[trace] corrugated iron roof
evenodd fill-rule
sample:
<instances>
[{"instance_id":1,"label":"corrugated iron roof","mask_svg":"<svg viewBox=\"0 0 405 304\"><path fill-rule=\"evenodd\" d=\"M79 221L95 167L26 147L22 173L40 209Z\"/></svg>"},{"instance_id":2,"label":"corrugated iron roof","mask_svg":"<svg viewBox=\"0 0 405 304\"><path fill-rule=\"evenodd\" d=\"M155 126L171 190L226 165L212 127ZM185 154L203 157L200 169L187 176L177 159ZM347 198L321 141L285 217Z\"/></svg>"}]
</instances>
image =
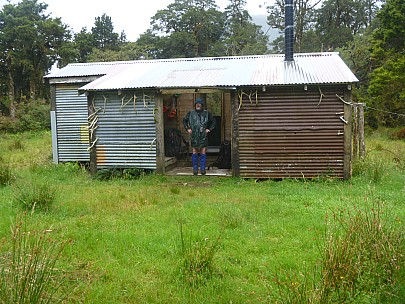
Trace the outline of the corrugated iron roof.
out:
<instances>
[{"instance_id":1,"label":"corrugated iron roof","mask_svg":"<svg viewBox=\"0 0 405 304\"><path fill-rule=\"evenodd\" d=\"M80 88L81 91L90 91L147 88L178 88L258 86L269 85L319 84L350 83L359 81L335 51L326 53L312 53L294 54L294 61L290 62L284 61L284 55L264 55L225 57L186 58L180 59L145 60L121 62L71 64L60 70L50 74L46 78L53 78L87 76L101 76L100 78Z\"/></svg>"}]
</instances>

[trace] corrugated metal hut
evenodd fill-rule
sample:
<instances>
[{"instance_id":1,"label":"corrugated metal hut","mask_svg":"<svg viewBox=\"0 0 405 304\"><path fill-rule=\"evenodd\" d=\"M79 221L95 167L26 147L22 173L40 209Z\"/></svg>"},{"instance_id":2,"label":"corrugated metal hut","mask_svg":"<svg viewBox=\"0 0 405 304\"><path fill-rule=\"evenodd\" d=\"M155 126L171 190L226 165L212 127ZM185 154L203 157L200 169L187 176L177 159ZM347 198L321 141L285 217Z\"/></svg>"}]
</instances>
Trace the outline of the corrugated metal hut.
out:
<instances>
[{"instance_id":1,"label":"corrugated metal hut","mask_svg":"<svg viewBox=\"0 0 405 304\"><path fill-rule=\"evenodd\" d=\"M53 137L54 161L90 161L93 169L119 167L123 168L132 167L154 169L161 173L176 165L176 158L165 155L164 131L170 128L180 129L186 136L181 123L182 117L192 108L195 97L203 97L219 123L217 131L211 140L214 149L225 139L231 140L232 156L232 175L251 178L287 178L316 177L323 174L349 179L351 172L351 88L356 78L337 53L293 54L293 60L286 61L284 55L275 55L149 60L122 62L73 64L47 76L52 88Z\"/></svg>"}]
</instances>

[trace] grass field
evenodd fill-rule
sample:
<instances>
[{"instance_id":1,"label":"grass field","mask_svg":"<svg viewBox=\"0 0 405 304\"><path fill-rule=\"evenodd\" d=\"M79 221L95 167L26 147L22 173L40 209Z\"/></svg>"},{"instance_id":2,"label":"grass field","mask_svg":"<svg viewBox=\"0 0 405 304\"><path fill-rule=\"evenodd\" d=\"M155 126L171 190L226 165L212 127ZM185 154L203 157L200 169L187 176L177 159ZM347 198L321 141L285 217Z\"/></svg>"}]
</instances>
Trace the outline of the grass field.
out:
<instances>
[{"instance_id":1,"label":"grass field","mask_svg":"<svg viewBox=\"0 0 405 304\"><path fill-rule=\"evenodd\" d=\"M327 241L328 231L337 215L354 214L358 209L366 213L381 209L382 218L389 229L395 232L395 262L390 269L390 280L366 282L369 277L359 276L352 295L334 294L329 300L338 303L343 299L348 303L400 303L405 296L404 281L403 237L405 214L405 141L391 140L382 133L370 134L367 139L367 158L354 164L354 177L349 181L327 179L311 180L258 181L233 178L186 177L170 177L151 174L136 180L118 179L103 181L92 179L85 170L74 164L53 165L51 161L51 136L48 132L14 135L0 135L0 170L8 171L12 177L0 187L0 256L6 261L12 241L11 227L25 206L28 214L24 218L28 231L46 231L51 239L66 243L56 264L57 274L65 279L62 287L68 289L65 303L318 303L322 300L316 296L316 283L324 272L316 271L321 267ZM32 205L20 204L30 194L39 188L39 197ZM45 208L40 208L41 199L45 201ZM365 285L373 287L367 289L355 287ZM346 282L342 273L340 282Z\"/></svg>"}]
</instances>

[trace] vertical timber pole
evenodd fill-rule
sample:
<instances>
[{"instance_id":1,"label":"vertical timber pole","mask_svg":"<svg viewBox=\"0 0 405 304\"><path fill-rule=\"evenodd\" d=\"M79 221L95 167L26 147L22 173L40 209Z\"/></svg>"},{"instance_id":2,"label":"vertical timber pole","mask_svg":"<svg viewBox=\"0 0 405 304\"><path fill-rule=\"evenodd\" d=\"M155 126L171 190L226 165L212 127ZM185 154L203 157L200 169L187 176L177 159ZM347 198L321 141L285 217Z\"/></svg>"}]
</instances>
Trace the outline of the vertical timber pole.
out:
<instances>
[{"instance_id":1,"label":"vertical timber pole","mask_svg":"<svg viewBox=\"0 0 405 304\"><path fill-rule=\"evenodd\" d=\"M231 122L232 120L231 133L232 139L231 152L232 170L232 174L235 178L240 176L240 170L239 147L239 107L238 109L239 103L237 97L237 93L234 89L231 93L231 101L232 117Z\"/></svg>"},{"instance_id":2,"label":"vertical timber pole","mask_svg":"<svg viewBox=\"0 0 405 304\"><path fill-rule=\"evenodd\" d=\"M95 175L97 172L97 150L95 140L96 142L96 136L95 125L94 127L91 131L89 127L89 132L90 162L90 171L91 175ZM88 113L88 117L91 117L95 115L95 109L93 104L93 100L95 96L94 93L90 92L92 93L88 93L87 97ZM91 122L89 121L88 120L88 124L90 127Z\"/></svg>"},{"instance_id":3,"label":"vertical timber pole","mask_svg":"<svg viewBox=\"0 0 405 304\"><path fill-rule=\"evenodd\" d=\"M156 127L156 173L161 174L165 174L165 170L164 135L164 130L163 107L163 98L161 94L158 94L156 97L155 111L154 111Z\"/></svg>"},{"instance_id":4,"label":"vertical timber pole","mask_svg":"<svg viewBox=\"0 0 405 304\"><path fill-rule=\"evenodd\" d=\"M344 157L343 172L343 176L344 180L350 179L352 174L352 91L345 87L344 92L344 100L348 103L344 103L344 119L347 123L344 124Z\"/></svg>"},{"instance_id":5,"label":"vertical timber pole","mask_svg":"<svg viewBox=\"0 0 405 304\"><path fill-rule=\"evenodd\" d=\"M51 98L50 102L51 108L50 106L51 124L52 144L52 148L53 162L56 164L60 163L59 162L58 147L58 135L57 137L58 132L58 128L56 116L56 85L51 83L50 88L50 98Z\"/></svg>"},{"instance_id":6,"label":"vertical timber pole","mask_svg":"<svg viewBox=\"0 0 405 304\"><path fill-rule=\"evenodd\" d=\"M359 149L360 153L360 158L364 158L366 153L365 148L365 144L364 125L364 103L359 103L359 139L360 145Z\"/></svg>"},{"instance_id":7,"label":"vertical timber pole","mask_svg":"<svg viewBox=\"0 0 405 304\"><path fill-rule=\"evenodd\" d=\"M358 155L358 149L359 145L358 138L358 130L359 132L358 123L358 109L357 104L353 104L353 159L356 159Z\"/></svg>"}]
</instances>

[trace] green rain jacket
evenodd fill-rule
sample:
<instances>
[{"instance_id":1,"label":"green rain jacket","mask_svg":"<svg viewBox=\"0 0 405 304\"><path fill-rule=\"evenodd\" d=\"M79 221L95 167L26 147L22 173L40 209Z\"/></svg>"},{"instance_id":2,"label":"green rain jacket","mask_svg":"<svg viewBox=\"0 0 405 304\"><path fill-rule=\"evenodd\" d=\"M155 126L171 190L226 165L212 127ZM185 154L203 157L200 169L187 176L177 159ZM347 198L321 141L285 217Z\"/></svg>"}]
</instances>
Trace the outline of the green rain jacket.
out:
<instances>
[{"instance_id":1,"label":"green rain jacket","mask_svg":"<svg viewBox=\"0 0 405 304\"><path fill-rule=\"evenodd\" d=\"M216 124L214 119L211 113L206 110L202 110L198 111L194 110L187 113L183 120L183 125L186 130L191 129L192 133L190 137L191 139L191 146L195 148L200 148L207 147L208 143L208 137L206 131L208 128L211 132L215 128Z\"/></svg>"}]
</instances>

